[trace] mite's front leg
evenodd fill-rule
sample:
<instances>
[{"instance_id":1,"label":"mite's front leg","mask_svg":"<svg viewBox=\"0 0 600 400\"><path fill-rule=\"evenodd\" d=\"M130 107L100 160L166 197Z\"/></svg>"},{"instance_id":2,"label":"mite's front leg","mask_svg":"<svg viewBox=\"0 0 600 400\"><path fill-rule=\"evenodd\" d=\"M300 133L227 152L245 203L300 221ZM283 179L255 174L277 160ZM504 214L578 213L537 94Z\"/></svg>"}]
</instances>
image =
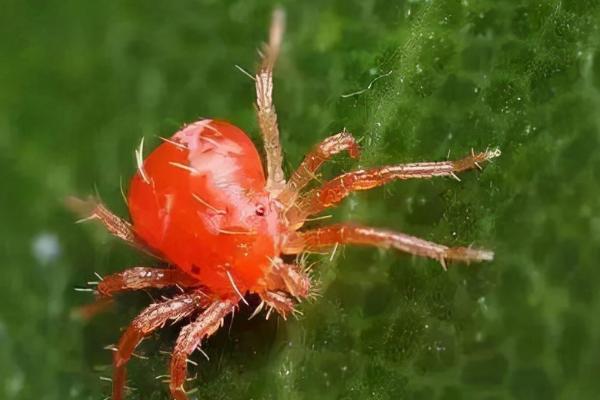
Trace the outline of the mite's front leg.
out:
<instances>
[{"instance_id":1,"label":"mite's front leg","mask_svg":"<svg viewBox=\"0 0 600 400\"><path fill-rule=\"evenodd\" d=\"M432 162L393 165L350 172L337 177L325 183L320 187L309 192L303 196L288 211L286 216L293 230L301 227L307 217L318 213L329 207L334 206L354 191L366 190L381 186L394 180L419 179L427 179L435 177L448 176L458 179L456 174L474 168L481 168L481 164L501 155L498 149L479 153L474 153L462 159L454 161Z\"/></svg>"},{"instance_id":2,"label":"mite's front leg","mask_svg":"<svg viewBox=\"0 0 600 400\"><path fill-rule=\"evenodd\" d=\"M256 94L256 105L258 122L262 134L267 161L267 189L273 195L280 193L285 184L285 178L282 167L282 157L277 116L273 102L272 96L273 92L273 68L279 54L284 28L284 14L282 10L277 10L274 12L270 32L269 43L263 49L261 64L258 71L255 76Z\"/></svg>"},{"instance_id":3,"label":"mite's front leg","mask_svg":"<svg viewBox=\"0 0 600 400\"><path fill-rule=\"evenodd\" d=\"M307 154L300 166L294 172L287 183L283 192L278 196L278 200L283 204L286 209L294 203L300 191L314 178L316 173L323 163L330 159L333 156L343 151L348 151L352 158L357 158L360 154L360 149L355 139L351 133L344 131L327 138L317 145L311 152Z\"/></svg>"},{"instance_id":4,"label":"mite's front leg","mask_svg":"<svg viewBox=\"0 0 600 400\"><path fill-rule=\"evenodd\" d=\"M445 269L447 260L453 260L467 262L489 261L493 259L493 252L485 250L462 247L449 247L398 232L348 224L338 224L330 226L301 232L296 232L289 235L282 250L286 254L296 254L306 251L315 251L330 248L338 244L348 244L365 245L386 248L393 248L407 253L431 258L439 261Z\"/></svg>"},{"instance_id":5,"label":"mite's front leg","mask_svg":"<svg viewBox=\"0 0 600 400\"><path fill-rule=\"evenodd\" d=\"M234 310L236 303L230 300L221 300L212 303L194 322L186 326L182 329L175 346L172 357L170 369L170 390L172 395L175 400L189 400L183 387L187 374L187 361L189 356L201 343L203 339L210 336L220 328L224 317Z\"/></svg>"}]
</instances>

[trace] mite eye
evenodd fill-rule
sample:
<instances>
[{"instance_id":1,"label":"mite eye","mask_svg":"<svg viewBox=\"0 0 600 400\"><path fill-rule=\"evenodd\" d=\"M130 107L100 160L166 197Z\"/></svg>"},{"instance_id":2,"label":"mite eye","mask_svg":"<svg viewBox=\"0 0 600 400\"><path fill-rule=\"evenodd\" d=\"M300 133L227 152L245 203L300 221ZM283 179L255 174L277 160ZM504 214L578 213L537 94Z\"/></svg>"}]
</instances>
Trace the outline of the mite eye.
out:
<instances>
[{"instance_id":1,"label":"mite eye","mask_svg":"<svg viewBox=\"0 0 600 400\"><path fill-rule=\"evenodd\" d=\"M259 204L259 205L256 206L255 212L257 216L264 216L266 212L266 210L264 206Z\"/></svg>"}]
</instances>

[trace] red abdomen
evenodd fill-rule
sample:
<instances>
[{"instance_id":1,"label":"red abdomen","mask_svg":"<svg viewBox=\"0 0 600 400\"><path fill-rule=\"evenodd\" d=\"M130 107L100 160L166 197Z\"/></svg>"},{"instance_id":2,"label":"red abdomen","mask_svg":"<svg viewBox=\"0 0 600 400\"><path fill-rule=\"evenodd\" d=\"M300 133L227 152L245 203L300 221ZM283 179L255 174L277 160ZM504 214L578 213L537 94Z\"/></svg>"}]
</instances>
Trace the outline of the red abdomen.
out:
<instances>
[{"instance_id":1,"label":"red abdomen","mask_svg":"<svg viewBox=\"0 0 600 400\"><path fill-rule=\"evenodd\" d=\"M152 248L161 253L169 262L198 279L201 284L218 296L229 296L235 293L234 285L243 293L247 290L252 291L278 251L279 221L276 210L272 209L265 187L265 177L260 158L254 145L242 130L224 121L202 120L185 127L163 143L148 156L130 183L128 204L135 232Z\"/></svg>"}]
</instances>

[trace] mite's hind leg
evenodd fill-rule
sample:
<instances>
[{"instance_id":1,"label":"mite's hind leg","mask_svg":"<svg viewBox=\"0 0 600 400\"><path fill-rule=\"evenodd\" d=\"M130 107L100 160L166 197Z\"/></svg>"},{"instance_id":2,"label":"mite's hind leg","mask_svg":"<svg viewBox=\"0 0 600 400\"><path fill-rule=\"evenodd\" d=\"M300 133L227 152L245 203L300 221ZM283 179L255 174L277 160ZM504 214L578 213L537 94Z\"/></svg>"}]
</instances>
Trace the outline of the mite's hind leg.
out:
<instances>
[{"instance_id":1,"label":"mite's hind leg","mask_svg":"<svg viewBox=\"0 0 600 400\"><path fill-rule=\"evenodd\" d=\"M467 262L489 261L493 259L493 252L485 250L462 247L449 247L398 232L348 224L338 224L303 232L296 232L289 235L283 247L283 253L288 254L296 254L306 251L314 251L329 248L338 244L348 244L365 245L386 248L394 248L401 251L419 256L428 257L439 261L445 269L447 260L453 260Z\"/></svg>"},{"instance_id":2,"label":"mite's hind leg","mask_svg":"<svg viewBox=\"0 0 600 400\"><path fill-rule=\"evenodd\" d=\"M85 200L74 197L68 197L66 200L67 207L83 218L79 221L99 220L105 228L114 236L124 241L128 244L144 252L157 258L161 258L144 245L137 237L130 223L119 217L113 213L103 204L99 201L91 197Z\"/></svg>"},{"instance_id":3,"label":"mite's hind leg","mask_svg":"<svg viewBox=\"0 0 600 400\"><path fill-rule=\"evenodd\" d=\"M273 88L273 68L279 53L284 29L284 21L285 17L282 10L276 10L273 15L268 44L264 46L261 54L262 58L259 69L255 76L256 88L256 105L258 122L262 134L267 161L267 189L271 194L275 195L281 192L285 184L285 178L282 167L282 157L277 116L272 98Z\"/></svg>"},{"instance_id":4,"label":"mite's hind leg","mask_svg":"<svg viewBox=\"0 0 600 400\"><path fill-rule=\"evenodd\" d=\"M136 317L121 337L114 354L113 364L114 368L113 377L113 387L112 400L122 400L126 376L125 366L131 357L135 349L144 337L148 335L155 330L163 326L167 321L172 320L176 321L189 315L203 306L206 301L205 297L198 292L181 295L161 303L152 304Z\"/></svg>"},{"instance_id":5,"label":"mite's hind leg","mask_svg":"<svg viewBox=\"0 0 600 400\"><path fill-rule=\"evenodd\" d=\"M204 310L197 318L194 322L182 328L181 332L178 338L173 352L170 369L170 389L172 397L176 400L189 400L183 387L187 374L187 361L189 356L201 343L203 339L210 336L221 327L223 319L226 315L233 311L236 303L230 300L221 300L213 303Z\"/></svg>"},{"instance_id":6,"label":"mite's hind leg","mask_svg":"<svg viewBox=\"0 0 600 400\"><path fill-rule=\"evenodd\" d=\"M344 131L327 138L320 143L310 152L306 156L300 165L294 172L287 183L282 193L278 196L278 200L287 208L295 201L300 191L314 178L316 173L323 163L329 159L334 155L347 150L352 158L357 158L360 154L360 149L355 139L351 133Z\"/></svg>"},{"instance_id":7,"label":"mite's hind leg","mask_svg":"<svg viewBox=\"0 0 600 400\"><path fill-rule=\"evenodd\" d=\"M97 283L96 292L99 295L95 302L80 307L76 310L77 314L86 319L88 319L105 310L112 304L112 295L119 292L137 290L148 288L161 288L171 286L178 286L181 288L189 288L198 286L198 281L178 269L172 268L133 267L124 271L107 276L103 278ZM83 289L90 292L93 289Z\"/></svg>"},{"instance_id":8,"label":"mite's hind leg","mask_svg":"<svg viewBox=\"0 0 600 400\"><path fill-rule=\"evenodd\" d=\"M456 173L475 168L481 168L481 164L500 155L500 150L494 150L474 153L462 159L454 161L432 162L393 165L349 172L339 176L325 183L320 187L305 194L289 210L286 215L290 225L297 229L303 224L306 218L338 203L352 192L366 190L381 186L394 180L419 179L426 179L443 176L449 176L458 179Z\"/></svg>"},{"instance_id":9,"label":"mite's hind leg","mask_svg":"<svg viewBox=\"0 0 600 400\"><path fill-rule=\"evenodd\" d=\"M66 200L67 207L83 218L79 221L96 220L100 221L109 232L113 235L133 246L138 246L136 237L130 224L113 213L109 210L99 201L91 197L85 200L74 197L68 197Z\"/></svg>"},{"instance_id":10,"label":"mite's hind leg","mask_svg":"<svg viewBox=\"0 0 600 400\"><path fill-rule=\"evenodd\" d=\"M193 287L198 285L198 281L192 277L180 270L175 268L170 268L134 267L105 277L99 282L97 290L101 297L109 297L118 292L144 289L147 288L161 288L171 286L179 286L183 288Z\"/></svg>"}]
</instances>

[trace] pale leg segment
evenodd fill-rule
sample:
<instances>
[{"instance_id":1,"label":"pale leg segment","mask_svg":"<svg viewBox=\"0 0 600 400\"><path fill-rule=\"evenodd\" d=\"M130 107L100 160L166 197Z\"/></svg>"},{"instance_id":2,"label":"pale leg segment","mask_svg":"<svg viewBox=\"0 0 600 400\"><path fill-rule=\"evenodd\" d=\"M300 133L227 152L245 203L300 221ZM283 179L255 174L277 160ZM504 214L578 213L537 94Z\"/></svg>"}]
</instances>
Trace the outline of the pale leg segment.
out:
<instances>
[{"instance_id":1,"label":"pale leg segment","mask_svg":"<svg viewBox=\"0 0 600 400\"><path fill-rule=\"evenodd\" d=\"M419 179L427 179L435 177L448 176L458 179L456 173L475 168L481 168L481 164L501 155L498 149L472 154L462 159L454 161L432 162L393 165L349 172L339 176L325 183L320 187L310 191L301 197L288 211L286 216L291 226L297 229L302 225L307 217L318 213L329 207L333 206L355 191L366 190L381 186L394 180Z\"/></svg>"},{"instance_id":2,"label":"pale leg segment","mask_svg":"<svg viewBox=\"0 0 600 400\"><path fill-rule=\"evenodd\" d=\"M125 366L131 357L135 349L143 338L164 325L167 321L172 320L177 321L191 314L206 305L206 298L201 293L197 292L196 293L184 294L161 303L152 304L136 317L121 337L114 355L113 364L114 368L113 379L113 387L112 400L122 400L126 376Z\"/></svg>"},{"instance_id":3,"label":"pale leg segment","mask_svg":"<svg viewBox=\"0 0 600 400\"><path fill-rule=\"evenodd\" d=\"M261 303L260 308L261 310L265 304L269 309L267 312L266 317L268 319L270 315L272 310L274 310L286 320L289 314L295 314L298 312L295 308L294 303L288 296L285 292L281 291L267 291L260 294L261 299L264 304Z\"/></svg>"},{"instance_id":4,"label":"pale leg segment","mask_svg":"<svg viewBox=\"0 0 600 400\"><path fill-rule=\"evenodd\" d=\"M299 193L315 176L321 165L333 156L343 151L348 151L350 156L353 158L359 157L360 151L358 144L352 134L344 131L327 138L317 145L311 152L307 154L303 161L290 178L283 191L278 197L278 199L286 209L294 203Z\"/></svg>"},{"instance_id":5,"label":"pale leg segment","mask_svg":"<svg viewBox=\"0 0 600 400\"><path fill-rule=\"evenodd\" d=\"M453 260L467 262L489 261L493 259L493 252L485 250L462 247L449 247L405 234L393 231L348 224L338 224L303 232L297 232L290 235L283 247L283 254L296 254L306 251L314 251L329 248L338 244L350 244L374 246L384 248L393 248L407 253L430 258L437 260L446 268L445 260Z\"/></svg>"},{"instance_id":6,"label":"pale leg segment","mask_svg":"<svg viewBox=\"0 0 600 400\"><path fill-rule=\"evenodd\" d=\"M83 222L91 220L97 220L101 222L103 226L107 229L109 233L130 245L154 257L161 259L161 257L156 254L140 241L134 231L130 223L111 212L106 206L99 201L91 197L85 200L74 197L68 197L66 200L67 207L83 218L77 222Z\"/></svg>"},{"instance_id":7,"label":"pale leg segment","mask_svg":"<svg viewBox=\"0 0 600 400\"><path fill-rule=\"evenodd\" d=\"M133 246L138 246L138 242L130 224L113 213L109 210L99 201L91 197L85 200L74 197L70 197L66 199L67 207L83 218L79 222L90 220L99 220L111 234Z\"/></svg>"},{"instance_id":8,"label":"pale leg segment","mask_svg":"<svg viewBox=\"0 0 600 400\"><path fill-rule=\"evenodd\" d=\"M284 21L285 17L282 10L277 10L274 12L270 32L269 43L263 48L262 61L258 71L255 77L257 98L256 102L257 116L259 125L263 138L267 161L267 190L274 196L282 191L285 184L285 178L282 167L282 154L276 113L272 98L273 90L273 68L279 53L285 25Z\"/></svg>"},{"instance_id":9,"label":"pale leg segment","mask_svg":"<svg viewBox=\"0 0 600 400\"><path fill-rule=\"evenodd\" d=\"M124 291L138 290L148 288L161 288L171 286L179 286L183 288L198 286L198 281L187 274L175 268L171 269L146 267L135 267L107 276L102 279L98 285L97 290L100 295L104 297L111 297L113 294Z\"/></svg>"},{"instance_id":10,"label":"pale leg segment","mask_svg":"<svg viewBox=\"0 0 600 400\"><path fill-rule=\"evenodd\" d=\"M201 343L203 339L212 335L220 328L224 317L234 310L236 302L229 300L220 300L209 305L202 314L200 314L194 322L184 327L183 328L177 340L171 361L170 372L170 388L171 394L175 400L189 400L183 387L187 374L187 361L189 356Z\"/></svg>"}]
</instances>

